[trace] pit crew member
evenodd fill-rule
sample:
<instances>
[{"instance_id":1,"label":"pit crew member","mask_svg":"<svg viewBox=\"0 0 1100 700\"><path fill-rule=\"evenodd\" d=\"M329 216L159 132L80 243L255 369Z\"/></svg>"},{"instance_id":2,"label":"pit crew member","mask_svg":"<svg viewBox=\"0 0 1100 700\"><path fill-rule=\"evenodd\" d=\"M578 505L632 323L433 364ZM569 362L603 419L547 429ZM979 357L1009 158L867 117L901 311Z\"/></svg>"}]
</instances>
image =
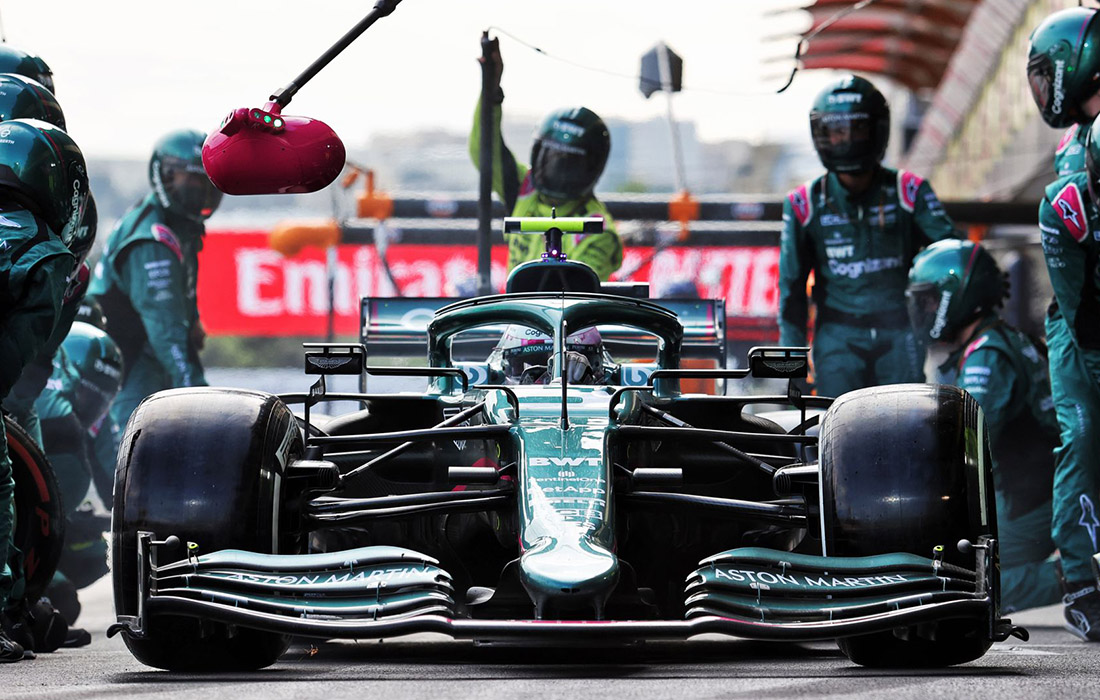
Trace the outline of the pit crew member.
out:
<instances>
[{"instance_id":1,"label":"pit crew member","mask_svg":"<svg viewBox=\"0 0 1100 700\"><path fill-rule=\"evenodd\" d=\"M568 259L580 261L592 267L603 281L622 265L623 248L613 221L605 206L594 196L593 190L605 167L611 147L608 129L600 117L586 107L574 107L557 110L546 116L536 131L529 167L517 161L500 134L503 94L499 84L504 64L497 49L492 55L496 89L492 110L493 126L493 188L513 217L549 217L553 211L557 217L599 216L604 219L604 234L565 234L562 240L562 251ZM507 234L509 250L508 270L525 261L540 259L545 250L543 239L537 236ZM481 105L479 100L469 138L469 152L475 167L480 167L480 123Z\"/></svg>"},{"instance_id":2,"label":"pit crew member","mask_svg":"<svg viewBox=\"0 0 1100 700\"><path fill-rule=\"evenodd\" d=\"M1008 291L1004 276L991 255L980 245L969 241L941 240L930 245L915 257L906 293L910 318L917 336L934 346L938 344L949 353L939 372L944 376L953 376L957 385L972 394L984 411L992 449L1001 574L1001 606L1005 613L1060 603L1062 596L1058 562L1051 536L1053 473L1053 448L1057 446L1059 430L1050 389L1045 346L1004 322L997 311Z\"/></svg>"},{"instance_id":3,"label":"pit crew member","mask_svg":"<svg viewBox=\"0 0 1100 700\"><path fill-rule=\"evenodd\" d=\"M814 275L813 297L817 310L812 356L817 392L835 397L852 390L877 384L923 381L924 347L911 328L906 315L904 292L908 270L916 251L932 241L959 236L928 182L912 172L887 168L880 164L888 142L890 115L885 98L868 80L850 75L833 82L817 95L809 116L814 146L827 172L789 193L784 203L779 272L779 310L780 344L791 346L806 346L808 309L806 282L811 271Z\"/></svg>"},{"instance_id":4,"label":"pit crew member","mask_svg":"<svg viewBox=\"0 0 1100 700\"><path fill-rule=\"evenodd\" d=\"M87 200L88 182L84 158L78 146L63 130L37 120L11 120L2 125L7 135L0 143L0 267L2 271L0 329L0 399L8 395L26 365L41 351L55 329L77 259L72 249ZM2 426L0 430L0 601L4 606L4 632L0 634L0 661L16 661L24 657L22 645L7 636L24 624L21 610L25 608L17 574L9 565L12 531L13 479ZM50 176L61 172L65 177Z\"/></svg>"},{"instance_id":5,"label":"pit crew member","mask_svg":"<svg viewBox=\"0 0 1100 700\"><path fill-rule=\"evenodd\" d=\"M1100 171L1100 132L1095 121L1086 136L1086 170L1066 176L1049 185L1039 211L1039 223L1045 259L1054 291L1057 310L1046 317L1046 328L1050 359L1052 392L1061 432L1061 446L1055 450L1053 534L1062 556L1066 592L1065 603L1068 628L1082 638L1100 642L1100 595L1089 558L1099 550L1097 539L1100 522L1096 509L1097 490L1100 485L1100 448L1096 438L1100 426L1100 243L1093 233L1100 230L1100 211L1097 206Z\"/></svg>"},{"instance_id":6,"label":"pit crew member","mask_svg":"<svg viewBox=\"0 0 1100 700\"><path fill-rule=\"evenodd\" d=\"M199 354L205 338L196 303L198 256L205 232L204 221L215 212L222 196L206 176L201 160L202 132L181 129L166 134L156 143L149 163L149 180L153 191L125 214L108 237L104 254L96 267L88 294L100 304L107 321L106 331L117 343L122 353L124 369L123 385L110 410L111 420L123 427L138 404L148 395L162 389L206 385Z\"/></svg>"}]
</instances>

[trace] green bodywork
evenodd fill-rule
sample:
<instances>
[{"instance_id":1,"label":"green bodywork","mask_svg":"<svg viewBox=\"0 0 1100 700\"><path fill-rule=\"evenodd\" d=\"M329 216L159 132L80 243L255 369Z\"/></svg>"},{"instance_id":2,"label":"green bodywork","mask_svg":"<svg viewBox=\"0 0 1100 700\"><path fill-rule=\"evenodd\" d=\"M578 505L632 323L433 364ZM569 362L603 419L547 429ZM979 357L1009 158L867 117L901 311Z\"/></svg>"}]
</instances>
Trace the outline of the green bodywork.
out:
<instances>
[{"instance_id":1,"label":"green bodywork","mask_svg":"<svg viewBox=\"0 0 1100 700\"><path fill-rule=\"evenodd\" d=\"M620 566L615 551L611 464L606 457L614 432L609 413L614 387L570 384L563 393L559 361L549 384L511 387L520 408L518 417L503 390L486 389L488 421L513 425L510 437L518 467L519 490L520 580L540 611L548 602L560 607L595 606L598 613L618 582ZM564 353L564 340L570 331L609 322L641 330L656 337L658 367L678 368L684 330L674 314L649 302L595 294L516 294L463 301L440 310L428 328L429 365L450 368L450 341L456 333L489 324L513 323L533 328L554 337L556 355ZM447 392L457 388L452 377L436 379L436 390ZM658 393L676 392L674 380L658 380Z\"/></svg>"}]
</instances>

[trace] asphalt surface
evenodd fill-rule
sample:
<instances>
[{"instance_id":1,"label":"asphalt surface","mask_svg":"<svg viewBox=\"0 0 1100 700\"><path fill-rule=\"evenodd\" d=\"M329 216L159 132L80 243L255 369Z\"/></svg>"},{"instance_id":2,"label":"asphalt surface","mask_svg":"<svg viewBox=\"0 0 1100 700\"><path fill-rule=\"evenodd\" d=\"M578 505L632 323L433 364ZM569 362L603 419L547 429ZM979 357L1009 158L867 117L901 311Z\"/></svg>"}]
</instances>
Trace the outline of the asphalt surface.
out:
<instances>
[{"instance_id":1,"label":"asphalt surface","mask_svg":"<svg viewBox=\"0 0 1100 700\"><path fill-rule=\"evenodd\" d=\"M274 667L251 673L206 675L169 673L142 666L127 651L120 638L105 639L105 629L113 620L109 577L81 592L85 610L81 623L94 634L91 646L39 655L36 660L0 666L0 697L6 698L295 698L448 698L623 698L711 698L860 697L1093 698L1100 697L1100 645L1085 644L1061 629L1061 608L1046 608L1013 616L1032 633L1031 641L997 644L985 657L968 665L936 671L884 671L864 669L848 662L831 643L767 644L705 636L689 642L649 644L633 648L593 649L486 648L427 634L398 640L328 643L294 646Z\"/></svg>"}]
</instances>

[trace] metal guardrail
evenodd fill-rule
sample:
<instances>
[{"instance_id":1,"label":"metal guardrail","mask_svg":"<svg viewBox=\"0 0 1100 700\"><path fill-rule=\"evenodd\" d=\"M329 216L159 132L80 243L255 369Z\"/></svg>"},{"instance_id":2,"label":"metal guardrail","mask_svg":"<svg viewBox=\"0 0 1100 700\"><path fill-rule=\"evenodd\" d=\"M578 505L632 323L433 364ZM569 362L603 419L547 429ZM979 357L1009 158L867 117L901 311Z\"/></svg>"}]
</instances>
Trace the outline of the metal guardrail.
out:
<instances>
[{"instance_id":1,"label":"metal guardrail","mask_svg":"<svg viewBox=\"0 0 1100 700\"><path fill-rule=\"evenodd\" d=\"M783 198L762 198L741 196L699 197L698 222L779 222L782 216ZM944 209L958 224L1019 225L1037 224L1038 202L943 201ZM393 218L412 219L477 219L477 200L473 198L457 198L446 195L427 193L421 196L398 197L393 199ZM666 221L670 219L668 195L644 195L632 196L614 195L599 198L616 220ZM499 201L493 201L492 213L493 218L502 218L510 214Z\"/></svg>"},{"instance_id":2,"label":"metal guardrail","mask_svg":"<svg viewBox=\"0 0 1100 700\"><path fill-rule=\"evenodd\" d=\"M630 226L620 225L620 234L628 232L627 244L638 246L656 245L681 247L737 245L751 247L778 246L784 199L757 199L741 196L708 197L700 200L698 218L690 222L691 236L685 240L670 240L661 234L671 232L679 223L670 219L668 196L643 195L629 196L618 195L601 199L618 223L631 222ZM469 233L477 229L477 199L437 193L394 197L391 226L400 229L400 242L404 244L465 245L470 244ZM1020 226L1032 228L1037 226L1038 203L1009 202L944 201L944 208L958 225ZM368 219L350 219L342 225L342 241L349 244L368 245L375 243L376 222ZM493 201L493 219L502 219L509 214L499 201ZM494 226L491 236L493 245L504 245L504 239L499 226Z\"/></svg>"}]
</instances>

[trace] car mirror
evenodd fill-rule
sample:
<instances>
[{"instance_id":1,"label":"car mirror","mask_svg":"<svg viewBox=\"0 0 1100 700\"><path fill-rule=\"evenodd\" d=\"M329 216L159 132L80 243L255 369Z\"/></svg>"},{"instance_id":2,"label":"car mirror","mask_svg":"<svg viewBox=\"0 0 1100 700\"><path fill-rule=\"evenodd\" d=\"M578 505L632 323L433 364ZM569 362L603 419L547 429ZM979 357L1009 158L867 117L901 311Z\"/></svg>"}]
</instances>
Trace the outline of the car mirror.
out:
<instances>
[{"instance_id":1,"label":"car mirror","mask_svg":"<svg viewBox=\"0 0 1100 700\"><path fill-rule=\"evenodd\" d=\"M809 348L797 347L755 347L749 350L748 361L751 376L758 378L777 378L781 379L800 378L806 378L808 374L809 363L808 358Z\"/></svg>"}]
</instances>

